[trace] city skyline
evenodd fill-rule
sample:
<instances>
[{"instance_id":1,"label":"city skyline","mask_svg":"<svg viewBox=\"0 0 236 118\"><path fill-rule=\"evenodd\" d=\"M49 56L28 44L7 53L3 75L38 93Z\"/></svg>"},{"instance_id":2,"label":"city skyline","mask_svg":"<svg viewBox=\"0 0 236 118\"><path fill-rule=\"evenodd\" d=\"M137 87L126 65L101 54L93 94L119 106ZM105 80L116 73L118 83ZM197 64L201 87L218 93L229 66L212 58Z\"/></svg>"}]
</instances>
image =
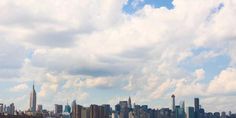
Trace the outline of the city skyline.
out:
<instances>
[{"instance_id":1,"label":"city skyline","mask_svg":"<svg viewBox=\"0 0 236 118\"><path fill-rule=\"evenodd\" d=\"M118 101L123 101L130 97L132 98L132 102L139 104L148 105L152 108L165 108L176 109L172 102L188 106L194 105L194 98L199 98L202 106L208 111L229 111L236 112L236 24L236 0L135 0L44 0L41 3L36 0L1 0L0 7L0 103L6 104L21 110L26 110L30 109L34 112L40 104L47 109L54 109L54 104L59 104L66 105L68 100L69 104L74 100L80 105L85 106L92 104L109 104L114 108ZM62 107L58 105L58 110ZM172 94L176 96L171 98Z\"/></svg>"},{"instance_id":2,"label":"city skyline","mask_svg":"<svg viewBox=\"0 0 236 118\"><path fill-rule=\"evenodd\" d=\"M66 104L59 103L47 104L52 106L55 105L54 110L45 108L43 109L43 105L41 104L37 104L37 94L35 90L34 82L33 81L32 90L29 97L30 98L29 105L28 109L16 109L13 102L10 105L10 106L13 105L13 110L10 110L13 115L15 109L16 111L20 111L33 112L31 113L38 112L43 110L47 110L55 112L55 114L58 114L56 110L59 105L59 108L60 106L59 111L63 111L63 106L65 106L65 109L66 109L67 106L71 107L70 106L67 99ZM202 105L200 105L200 102L198 97L195 97L193 102L194 104L186 106L185 104L185 100L178 100L180 101L178 105L178 103L176 103L176 98L174 94L173 93L170 97L172 98L170 100L171 106L163 107L155 107L152 109L165 109L167 108L173 112L176 112L176 108L179 106L184 109L186 108L187 109L190 107L194 107L194 111L198 111L203 108L204 109ZM131 109L136 105L140 105L134 102L132 103L131 97L129 96L127 100L123 99L124 100L118 100L121 102L118 104L126 104L127 108ZM116 109L116 106L117 104L112 105L107 103L102 103L102 104L99 105L109 105L110 108L112 109ZM221 113L222 112L226 112L223 108L222 111L205 111L208 112L217 112ZM72 108L74 103L75 104L76 104L76 99L72 101L71 106ZM81 108L83 107L87 108L81 102L79 105L79 106L82 105ZM100 104L94 103L87 106L88 107L92 105L98 105ZM3 108L3 104L5 106L8 104L0 103L0 104ZM228 112L232 112L230 109ZM68 111L69 110L65 110L66 111ZM37 110L36 108L37 105ZM148 104L147 106L149 106ZM150 106L152 106L151 104ZM1 109L3 109L2 107ZM199 117L198 115L197 117Z\"/></svg>"},{"instance_id":3,"label":"city skyline","mask_svg":"<svg viewBox=\"0 0 236 118\"><path fill-rule=\"evenodd\" d=\"M236 113L232 112L233 111L228 111L228 113L223 110L220 113L219 111L209 112L201 105L199 98L194 98L194 104L191 106L186 106L184 101L182 101L178 104L175 102L176 96L173 94L170 96L172 104L171 108L152 108L148 106L150 105L145 104L141 105L139 104L133 103L130 96L125 100L120 101L113 107L109 104L106 103L101 105L94 104L90 104L90 106L83 106L79 104L74 99L70 105L68 104L68 100L66 105L58 104L54 104L54 110L50 110L43 108L43 104L37 104L37 94L34 88L34 82L32 88L30 95L30 104L28 110L17 110L13 102L8 106L5 104L0 103L0 117L9 118L7 117L20 118L76 118L236 118ZM38 106L36 111L36 105Z\"/></svg>"}]
</instances>

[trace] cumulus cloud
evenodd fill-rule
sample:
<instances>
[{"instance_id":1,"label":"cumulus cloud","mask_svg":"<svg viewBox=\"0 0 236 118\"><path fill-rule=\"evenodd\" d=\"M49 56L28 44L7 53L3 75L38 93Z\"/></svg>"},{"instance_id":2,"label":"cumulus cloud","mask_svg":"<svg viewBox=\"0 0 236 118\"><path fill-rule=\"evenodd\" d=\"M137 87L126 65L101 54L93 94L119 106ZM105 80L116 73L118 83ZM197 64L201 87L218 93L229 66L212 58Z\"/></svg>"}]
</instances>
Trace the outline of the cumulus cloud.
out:
<instances>
[{"instance_id":1,"label":"cumulus cloud","mask_svg":"<svg viewBox=\"0 0 236 118\"><path fill-rule=\"evenodd\" d=\"M236 82L236 69L234 68L228 68L224 70L210 82L208 89L209 92L215 94L224 94L235 93L236 91L236 86L235 88Z\"/></svg>"},{"instance_id":2,"label":"cumulus cloud","mask_svg":"<svg viewBox=\"0 0 236 118\"><path fill-rule=\"evenodd\" d=\"M79 88L77 89L86 88L105 88L103 89L113 87L113 85L115 81L108 77L109 78L102 77L94 78L88 77L86 78L82 79L84 78L71 79L67 80L63 87L66 88L70 88L72 86Z\"/></svg>"},{"instance_id":3,"label":"cumulus cloud","mask_svg":"<svg viewBox=\"0 0 236 118\"><path fill-rule=\"evenodd\" d=\"M103 87L101 88L106 87L111 87L112 85L113 84L109 81L113 81L112 80L108 78L109 79L103 78L95 78L91 79L86 79L85 81L85 85L87 85L89 87Z\"/></svg>"},{"instance_id":4,"label":"cumulus cloud","mask_svg":"<svg viewBox=\"0 0 236 118\"><path fill-rule=\"evenodd\" d=\"M235 102L235 96L211 96L213 97L209 97L202 100L203 105L204 104L203 108L204 106L208 111L213 112L218 111L222 111L222 110L226 112L229 111L231 111L235 109L235 105L231 104ZM217 108L212 107L212 105L217 106Z\"/></svg>"},{"instance_id":5,"label":"cumulus cloud","mask_svg":"<svg viewBox=\"0 0 236 118\"><path fill-rule=\"evenodd\" d=\"M44 96L49 96L53 93L50 92L56 92L58 87L58 85L56 84L50 84L46 83L42 85L40 91L39 92L39 96L46 97Z\"/></svg>"},{"instance_id":6,"label":"cumulus cloud","mask_svg":"<svg viewBox=\"0 0 236 118\"><path fill-rule=\"evenodd\" d=\"M25 90L29 89L28 85L24 83L20 84L19 84L10 89L11 92L21 92Z\"/></svg>"}]
</instances>

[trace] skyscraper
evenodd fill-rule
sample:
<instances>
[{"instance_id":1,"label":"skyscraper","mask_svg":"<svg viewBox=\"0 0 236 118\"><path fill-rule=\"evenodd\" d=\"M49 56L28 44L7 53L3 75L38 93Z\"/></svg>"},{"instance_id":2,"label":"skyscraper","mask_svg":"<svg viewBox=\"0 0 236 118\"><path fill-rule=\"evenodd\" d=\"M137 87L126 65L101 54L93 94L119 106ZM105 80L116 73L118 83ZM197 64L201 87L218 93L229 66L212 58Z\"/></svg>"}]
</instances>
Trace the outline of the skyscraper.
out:
<instances>
[{"instance_id":1,"label":"skyscraper","mask_svg":"<svg viewBox=\"0 0 236 118\"><path fill-rule=\"evenodd\" d=\"M176 106L175 111L175 118L184 118L185 114L184 109L179 106Z\"/></svg>"},{"instance_id":2,"label":"skyscraper","mask_svg":"<svg viewBox=\"0 0 236 118\"><path fill-rule=\"evenodd\" d=\"M71 107L72 105L72 118L76 118L76 107L77 103L76 105L76 100L73 101Z\"/></svg>"},{"instance_id":3,"label":"skyscraper","mask_svg":"<svg viewBox=\"0 0 236 118\"><path fill-rule=\"evenodd\" d=\"M185 101L181 101L180 104L181 109L185 112ZM184 117L185 118L185 114Z\"/></svg>"},{"instance_id":4,"label":"skyscraper","mask_svg":"<svg viewBox=\"0 0 236 118\"><path fill-rule=\"evenodd\" d=\"M199 118L200 116L200 111L199 113L200 107L199 102L199 98L194 98L194 102L195 112L195 118Z\"/></svg>"},{"instance_id":5,"label":"skyscraper","mask_svg":"<svg viewBox=\"0 0 236 118\"><path fill-rule=\"evenodd\" d=\"M115 106L115 110L119 115L121 107L120 104L116 104Z\"/></svg>"},{"instance_id":6,"label":"skyscraper","mask_svg":"<svg viewBox=\"0 0 236 118\"><path fill-rule=\"evenodd\" d=\"M15 109L14 103L11 103L9 107L9 114L14 115Z\"/></svg>"},{"instance_id":7,"label":"skyscraper","mask_svg":"<svg viewBox=\"0 0 236 118\"><path fill-rule=\"evenodd\" d=\"M31 93L30 94L30 110L31 112L35 112L36 110L36 92L34 86L34 82L33 84L33 88Z\"/></svg>"},{"instance_id":8,"label":"skyscraper","mask_svg":"<svg viewBox=\"0 0 236 118\"><path fill-rule=\"evenodd\" d=\"M55 114L62 114L63 110L63 105L61 105L55 104L55 109L54 110Z\"/></svg>"},{"instance_id":9,"label":"skyscraper","mask_svg":"<svg viewBox=\"0 0 236 118\"><path fill-rule=\"evenodd\" d=\"M119 118L128 118L128 112L129 114L128 106L128 102L126 101L120 101L119 105L120 103L120 106L121 110L120 108L120 113L119 116L120 114Z\"/></svg>"},{"instance_id":10,"label":"skyscraper","mask_svg":"<svg viewBox=\"0 0 236 118\"><path fill-rule=\"evenodd\" d=\"M128 103L128 108L131 109L132 107L131 98L129 96Z\"/></svg>"},{"instance_id":11,"label":"skyscraper","mask_svg":"<svg viewBox=\"0 0 236 118\"><path fill-rule=\"evenodd\" d=\"M175 112L175 95L173 93L171 97L172 99L172 111Z\"/></svg>"},{"instance_id":12,"label":"skyscraper","mask_svg":"<svg viewBox=\"0 0 236 118\"><path fill-rule=\"evenodd\" d=\"M184 109L185 107L185 101L180 101L180 107Z\"/></svg>"},{"instance_id":13,"label":"skyscraper","mask_svg":"<svg viewBox=\"0 0 236 118\"><path fill-rule=\"evenodd\" d=\"M81 114L83 106L79 105L76 105L76 117L74 118L81 118Z\"/></svg>"},{"instance_id":14,"label":"skyscraper","mask_svg":"<svg viewBox=\"0 0 236 118\"><path fill-rule=\"evenodd\" d=\"M71 112L71 108L68 104L68 102L66 106L65 104L64 112L70 113Z\"/></svg>"},{"instance_id":15,"label":"skyscraper","mask_svg":"<svg viewBox=\"0 0 236 118\"><path fill-rule=\"evenodd\" d=\"M72 118L81 118L81 115L83 106L79 105L77 105L75 99L72 103Z\"/></svg>"},{"instance_id":16,"label":"skyscraper","mask_svg":"<svg viewBox=\"0 0 236 118\"><path fill-rule=\"evenodd\" d=\"M105 107L103 106L98 106L99 108L99 116L98 114L99 118L105 118L105 113L104 115L105 111L104 113L105 109Z\"/></svg>"},{"instance_id":17,"label":"skyscraper","mask_svg":"<svg viewBox=\"0 0 236 118\"><path fill-rule=\"evenodd\" d=\"M105 104L101 105L104 107L104 113L105 117L103 118L109 118L109 117L111 114L111 108L109 104Z\"/></svg>"},{"instance_id":18,"label":"skyscraper","mask_svg":"<svg viewBox=\"0 0 236 118\"><path fill-rule=\"evenodd\" d=\"M194 98L194 101L195 111L200 109L199 100L199 98Z\"/></svg>"},{"instance_id":19,"label":"skyscraper","mask_svg":"<svg viewBox=\"0 0 236 118\"><path fill-rule=\"evenodd\" d=\"M100 106L94 104L90 105L90 118L99 118L99 107Z\"/></svg>"},{"instance_id":20,"label":"skyscraper","mask_svg":"<svg viewBox=\"0 0 236 118\"><path fill-rule=\"evenodd\" d=\"M4 112L3 105L4 104L0 103L0 114Z\"/></svg>"},{"instance_id":21,"label":"skyscraper","mask_svg":"<svg viewBox=\"0 0 236 118\"><path fill-rule=\"evenodd\" d=\"M188 107L186 111L186 118L194 118L194 107Z\"/></svg>"},{"instance_id":22,"label":"skyscraper","mask_svg":"<svg viewBox=\"0 0 236 118\"><path fill-rule=\"evenodd\" d=\"M81 118L90 118L90 108L88 107L83 107L81 113Z\"/></svg>"}]
</instances>

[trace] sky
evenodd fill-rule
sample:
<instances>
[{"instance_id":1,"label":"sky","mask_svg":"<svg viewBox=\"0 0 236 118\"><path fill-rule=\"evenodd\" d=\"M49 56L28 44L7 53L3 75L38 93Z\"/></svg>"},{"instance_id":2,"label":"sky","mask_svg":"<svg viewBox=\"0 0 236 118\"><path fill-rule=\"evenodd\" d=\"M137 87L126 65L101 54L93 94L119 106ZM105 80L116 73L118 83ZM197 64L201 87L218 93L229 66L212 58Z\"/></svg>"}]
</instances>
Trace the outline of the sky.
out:
<instances>
[{"instance_id":1,"label":"sky","mask_svg":"<svg viewBox=\"0 0 236 118\"><path fill-rule=\"evenodd\" d=\"M153 108L171 107L171 95L175 93L177 105L180 101L185 101L187 106L193 106L193 97L199 97L201 106L208 111L229 111L236 112L236 21L236 0L131 0L40 0L0 0L0 6L0 103L10 104L14 102L17 109L25 110L29 108L29 95L34 81L37 94L37 104L43 104L44 108L53 110L53 104L61 104L66 105L67 99L70 104L74 99L79 104L85 106L92 104L101 104L108 103L113 106L121 100L127 100L130 95L133 103L140 104L147 104Z\"/></svg>"}]
</instances>

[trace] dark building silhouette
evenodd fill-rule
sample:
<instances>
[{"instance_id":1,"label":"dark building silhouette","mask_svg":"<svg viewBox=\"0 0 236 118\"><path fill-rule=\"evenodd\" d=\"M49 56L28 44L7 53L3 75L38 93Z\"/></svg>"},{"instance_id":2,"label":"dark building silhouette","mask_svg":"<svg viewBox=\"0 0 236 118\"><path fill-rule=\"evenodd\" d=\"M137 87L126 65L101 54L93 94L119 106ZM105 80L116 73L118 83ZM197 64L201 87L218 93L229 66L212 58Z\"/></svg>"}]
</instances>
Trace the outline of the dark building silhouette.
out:
<instances>
[{"instance_id":1,"label":"dark building silhouette","mask_svg":"<svg viewBox=\"0 0 236 118\"><path fill-rule=\"evenodd\" d=\"M200 118L200 109L199 98L194 98L194 102L195 114L195 118Z\"/></svg>"},{"instance_id":2,"label":"dark building silhouette","mask_svg":"<svg viewBox=\"0 0 236 118\"><path fill-rule=\"evenodd\" d=\"M214 114L215 118L220 118L220 113L219 112L215 112Z\"/></svg>"},{"instance_id":3,"label":"dark building silhouette","mask_svg":"<svg viewBox=\"0 0 236 118\"><path fill-rule=\"evenodd\" d=\"M205 110L202 108L200 108L199 113L199 117L201 118L205 118Z\"/></svg>"}]
</instances>

